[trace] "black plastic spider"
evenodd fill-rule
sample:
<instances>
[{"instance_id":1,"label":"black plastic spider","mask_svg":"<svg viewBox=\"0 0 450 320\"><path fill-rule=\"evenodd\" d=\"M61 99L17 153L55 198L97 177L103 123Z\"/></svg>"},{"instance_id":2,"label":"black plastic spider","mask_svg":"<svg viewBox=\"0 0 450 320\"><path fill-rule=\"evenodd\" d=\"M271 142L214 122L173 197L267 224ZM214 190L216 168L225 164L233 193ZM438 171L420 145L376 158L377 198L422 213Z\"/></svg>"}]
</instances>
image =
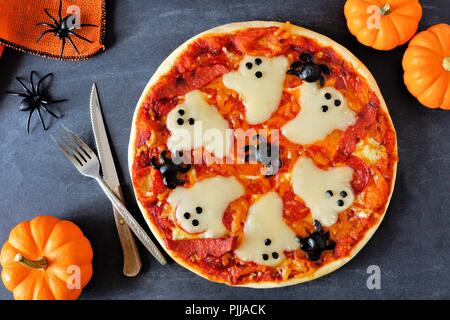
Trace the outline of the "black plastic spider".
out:
<instances>
[{"instance_id":1,"label":"black plastic spider","mask_svg":"<svg viewBox=\"0 0 450 320\"><path fill-rule=\"evenodd\" d=\"M318 220L314 220L315 231L308 236L304 238L298 238L300 243L300 248L307 253L308 257L311 261L315 261L319 260L323 251L328 250L333 250L335 247L335 242L329 239L330 235L329 231L323 232L321 224Z\"/></svg>"},{"instance_id":2,"label":"black plastic spider","mask_svg":"<svg viewBox=\"0 0 450 320\"><path fill-rule=\"evenodd\" d=\"M29 89L20 78L16 77L16 79L20 84L25 91L24 93L9 91L7 91L7 94L18 96L23 98L20 105L19 110L22 111L28 111L29 115L27 119L27 132L29 135L29 130L31 117L34 111L37 110L43 129L46 130L49 128L45 126L45 124L41 114L41 108L48 112L52 116L59 119L59 116L49 109L47 105L67 101L67 99L57 100L50 100L48 96L41 90L41 86L43 82L46 78L50 77L54 74L50 73L41 78L35 85L34 80L34 74L38 74L34 71L31 71L30 78L30 83L31 85Z\"/></svg>"},{"instance_id":3,"label":"black plastic spider","mask_svg":"<svg viewBox=\"0 0 450 320\"><path fill-rule=\"evenodd\" d=\"M245 155L244 160L245 162L256 161L264 165L268 170L264 173L265 177L270 177L276 174L282 165L282 161L279 157L279 147L274 144L268 143L264 137L258 134L252 137L255 142L256 140L256 145L246 145L244 148Z\"/></svg>"},{"instance_id":4,"label":"black plastic spider","mask_svg":"<svg viewBox=\"0 0 450 320\"><path fill-rule=\"evenodd\" d=\"M289 74L294 75L308 82L316 82L318 79L322 88L325 82L325 78L323 75L330 75L330 69L326 65L314 63L312 54L306 53L302 53L299 57L300 60L295 61L291 64L290 69L286 72Z\"/></svg>"},{"instance_id":5,"label":"black plastic spider","mask_svg":"<svg viewBox=\"0 0 450 320\"><path fill-rule=\"evenodd\" d=\"M52 33L59 38L62 42L60 57L61 59L63 56L64 50L66 42L66 38L70 44L77 53L80 54L78 49L73 41L70 36L70 34L80 39L90 43L94 42L80 35L73 31L76 25L69 26L68 22L73 15L69 15L63 18L62 17L62 0L60 0L58 12L58 21L49 13L48 9L44 9L45 12L50 19L54 23L40 22L36 25L42 26L46 26L50 28L42 32L37 38L36 43L38 43L44 35L48 33ZM80 27L97 27L97 25L89 24L80 24Z\"/></svg>"},{"instance_id":6,"label":"black plastic spider","mask_svg":"<svg viewBox=\"0 0 450 320\"><path fill-rule=\"evenodd\" d=\"M183 155L180 152L174 160L166 156L168 151L164 150L159 157L159 162L154 155L151 159L151 166L160 171L163 176L163 183L170 189L175 189L176 187L185 183L185 181L178 179L178 173L187 173L191 169L191 165L183 163L179 157Z\"/></svg>"}]
</instances>

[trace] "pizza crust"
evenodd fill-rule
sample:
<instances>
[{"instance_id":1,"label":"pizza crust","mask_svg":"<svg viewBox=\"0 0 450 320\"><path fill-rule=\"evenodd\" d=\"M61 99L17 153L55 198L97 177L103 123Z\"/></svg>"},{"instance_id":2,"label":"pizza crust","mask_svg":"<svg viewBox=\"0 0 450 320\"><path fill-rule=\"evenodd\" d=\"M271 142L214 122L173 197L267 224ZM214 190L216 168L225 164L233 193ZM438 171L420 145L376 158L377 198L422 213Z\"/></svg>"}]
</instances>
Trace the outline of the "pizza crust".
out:
<instances>
[{"instance_id":1,"label":"pizza crust","mask_svg":"<svg viewBox=\"0 0 450 320\"><path fill-rule=\"evenodd\" d=\"M130 175L132 175L132 167L135 155L136 131L135 125L139 111L142 106L147 96L160 77L167 73L175 63L177 59L189 45L197 39L207 35L233 32L239 30L251 28L284 27L284 23L272 21L247 21L227 24L213 28L197 35L188 40L180 46L168 56L158 68L147 84L137 104L133 118L128 153L128 158ZM378 228L384 217L390 201L394 188L397 169L397 160L394 164L391 188L385 207L383 214L375 225L368 229L365 235L352 250L349 256L334 261L318 269L312 274L300 278L296 278L281 282L267 282L249 283L237 286L256 288L273 288L293 285L313 280L328 274L338 269L351 260L367 243ZM347 49L338 43L323 35L315 32L292 24L289 32L313 39L323 46L328 46L333 48L340 56L345 57L344 60L350 63L356 72L364 78L375 93L380 101L380 106L387 114L391 127L395 135L395 130L386 104L376 81L366 66ZM223 281L215 279L210 279L193 266L186 263L170 250L165 245L163 238L158 229L152 222L148 216L145 209L136 195L137 203L151 231L160 244L177 263L189 270L206 279L227 284ZM395 145L395 154L397 154L397 145Z\"/></svg>"}]
</instances>

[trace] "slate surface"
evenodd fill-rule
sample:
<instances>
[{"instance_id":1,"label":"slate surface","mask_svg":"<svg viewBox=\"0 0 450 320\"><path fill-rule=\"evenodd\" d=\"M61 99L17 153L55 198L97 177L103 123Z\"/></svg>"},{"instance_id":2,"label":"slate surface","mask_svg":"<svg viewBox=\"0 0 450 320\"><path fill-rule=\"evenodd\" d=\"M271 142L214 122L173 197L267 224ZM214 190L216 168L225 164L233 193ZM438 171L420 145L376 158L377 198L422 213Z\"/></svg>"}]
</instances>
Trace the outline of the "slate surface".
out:
<instances>
[{"instance_id":1,"label":"slate surface","mask_svg":"<svg viewBox=\"0 0 450 320\"><path fill-rule=\"evenodd\" d=\"M450 112L425 109L409 94L403 84L401 62L404 46L388 52L379 52L360 45L348 31L343 14L343 1L295 0L275 1L224 1L123 0L108 2L107 50L85 62L60 62L24 54L7 49L0 61L0 225L0 244L6 240L10 229L18 222L40 214L50 214L75 221L91 240L95 252L94 277L82 295L82 299L159 299L164 298L197 299L307 299L450 298L449 248L450 244L449 194L450 186ZM333 274L307 284L272 290L232 288L206 281L172 262L163 268L140 247L144 268L137 278L126 278L121 274L122 258L109 202L94 182L78 174L51 142L48 133L42 131L36 118L32 123L32 134L27 136L25 130L26 114L18 111L18 99L3 94L7 89L18 89L14 76L27 76L32 69L42 74L55 72L51 91L55 98L70 98L68 102L56 107L64 116L60 122L70 127L92 143L88 105L90 89L94 80L98 85L107 124L115 151L126 200L135 217L144 225L144 221L135 203L127 167L127 146L134 107L149 78L166 56L185 40L206 29L230 22L256 19L289 21L327 35L348 48L367 65L377 79L389 107L397 131L400 159L396 189L386 218L373 238L354 260ZM422 0L424 12L420 25L420 31L440 22L449 22L448 0ZM378 265L381 269L381 290L368 290L366 269L371 265ZM11 294L0 284L0 299L11 299ZM54 131L56 122L50 120L52 127L49 131Z\"/></svg>"}]
</instances>

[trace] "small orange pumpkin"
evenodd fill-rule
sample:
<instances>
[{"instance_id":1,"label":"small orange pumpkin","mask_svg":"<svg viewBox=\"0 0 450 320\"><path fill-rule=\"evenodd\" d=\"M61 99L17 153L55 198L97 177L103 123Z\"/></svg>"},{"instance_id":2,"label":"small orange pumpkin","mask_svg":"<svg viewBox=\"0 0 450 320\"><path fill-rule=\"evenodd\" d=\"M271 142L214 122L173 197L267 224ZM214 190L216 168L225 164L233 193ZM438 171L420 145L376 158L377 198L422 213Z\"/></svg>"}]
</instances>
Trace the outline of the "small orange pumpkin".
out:
<instances>
[{"instance_id":1,"label":"small orange pumpkin","mask_svg":"<svg viewBox=\"0 0 450 320\"><path fill-rule=\"evenodd\" d=\"M0 262L3 269L1 274L2 280L8 290L12 291L16 300L72 300L78 298L82 290L90 280L92 275L92 263L93 253L90 243L79 228L72 222L58 219L50 216L39 216L30 221L24 221L15 226L10 233L9 238L1 250Z\"/></svg>"},{"instance_id":2,"label":"small orange pumpkin","mask_svg":"<svg viewBox=\"0 0 450 320\"><path fill-rule=\"evenodd\" d=\"M429 108L440 108L446 110L450 110L450 25L442 23L433 26L428 29L417 34L411 41L404 55L402 63L404 71L404 81L410 93L414 96L425 106Z\"/></svg>"},{"instance_id":3,"label":"small orange pumpkin","mask_svg":"<svg viewBox=\"0 0 450 320\"><path fill-rule=\"evenodd\" d=\"M350 31L357 39L361 43L379 50L390 50L405 43L416 33L422 14L422 8L418 0L347 0L344 7L344 13L347 20L347 25Z\"/></svg>"}]
</instances>

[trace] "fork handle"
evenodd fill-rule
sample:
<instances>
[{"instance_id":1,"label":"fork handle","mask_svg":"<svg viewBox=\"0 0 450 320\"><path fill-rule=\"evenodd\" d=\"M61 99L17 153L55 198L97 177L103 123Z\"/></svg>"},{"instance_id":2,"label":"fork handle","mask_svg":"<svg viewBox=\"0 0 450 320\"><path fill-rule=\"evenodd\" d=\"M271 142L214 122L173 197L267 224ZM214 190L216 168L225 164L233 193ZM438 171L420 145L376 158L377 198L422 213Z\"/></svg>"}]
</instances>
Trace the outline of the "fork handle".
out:
<instances>
[{"instance_id":1,"label":"fork handle","mask_svg":"<svg viewBox=\"0 0 450 320\"><path fill-rule=\"evenodd\" d=\"M153 256L157 259L160 264L165 265L167 262L164 257L156 246L147 234L129 212L113 191L109 187L101 178L96 178L97 181L114 206L125 221L137 237Z\"/></svg>"}]
</instances>

